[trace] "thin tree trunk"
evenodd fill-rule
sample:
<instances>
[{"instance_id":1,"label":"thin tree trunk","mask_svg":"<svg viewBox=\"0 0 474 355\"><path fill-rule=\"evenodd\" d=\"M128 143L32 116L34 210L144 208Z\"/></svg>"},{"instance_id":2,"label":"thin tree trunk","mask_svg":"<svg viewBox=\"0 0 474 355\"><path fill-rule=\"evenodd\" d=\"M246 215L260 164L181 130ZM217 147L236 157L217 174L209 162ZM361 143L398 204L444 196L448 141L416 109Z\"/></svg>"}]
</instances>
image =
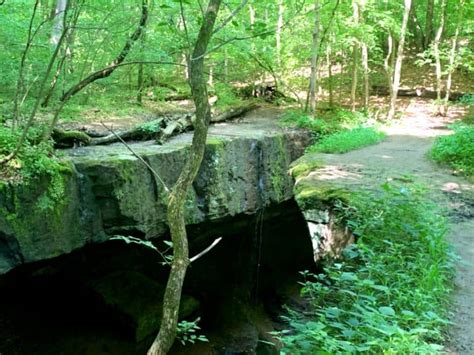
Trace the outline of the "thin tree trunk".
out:
<instances>
[{"instance_id":1,"label":"thin tree trunk","mask_svg":"<svg viewBox=\"0 0 474 355\"><path fill-rule=\"evenodd\" d=\"M391 64L391 59L393 55L393 37L391 31L388 32L387 43L387 54L384 60L384 66L387 77L388 85L390 92L392 91L392 84L393 68Z\"/></svg>"},{"instance_id":2,"label":"thin tree trunk","mask_svg":"<svg viewBox=\"0 0 474 355\"><path fill-rule=\"evenodd\" d=\"M362 64L363 68L364 84L364 109L368 111L369 101L369 76L368 55L368 50L367 46L364 42L362 45Z\"/></svg>"},{"instance_id":3,"label":"thin tree trunk","mask_svg":"<svg viewBox=\"0 0 474 355\"><path fill-rule=\"evenodd\" d=\"M316 98L317 82L317 70L319 50L320 14L320 0L315 0L314 19L314 24L312 38L312 46L311 69L310 83L309 94L309 112L314 113L316 112L316 108L317 102Z\"/></svg>"},{"instance_id":4,"label":"thin tree trunk","mask_svg":"<svg viewBox=\"0 0 474 355\"><path fill-rule=\"evenodd\" d=\"M67 4L67 0L57 0L56 4L54 21L50 42L54 49L58 44L60 38L64 28L65 11Z\"/></svg>"},{"instance_id":5,"label":"thin tree trunk","mask_svg":"<svg viewBox=\"0 0 474 355\"><path fill-rule=\"evenodd\" d=\"M14 100L13 119L13 129L17 125L20 114L20 97L24 89L24 75L25 63L27 55L32 43L32 37L33 33L32 28L33 28L33 24L39 4L39 0L36 0L34 6L32 15L30 19L26 44L20 62L18 78L16 91Z\"/></svg>"},{"instance_id":6,"label":"thin tree trunk","mask_svg":"<svg viewBox=\"0 0 474 355\"><path fill-rule=\"evenodd\" d=\"M357 77L358 47L358 43L354 43L353 48L353 59L352 74L351 97L351 107L352 111L356 111L356 103ZM354 23L357 25L359 22L359 7L357 3L357 0L353 0L352 2L353 10L353 15Z\"/></svg>"},{"instance_id":7,"label":"thin tree trunk","mask_svg":"<svg viewBox=\"0 0 474 355\"><path fill-rule=\"evenodd\" d=\"M434 40L433 47L435 59L436 86L437 98L438 114L442 114L440 106L441 103L442 78L442 71L440 55L439 47L444 29L446 13L446 0L442 0L441 5L440 23Z\"/></svg>"},{"instance_id":8,"label":"thin tree trunk","mask_svg":"<svg viewBox=\"0 0 474 355\"><path fill-rule=\"evenodd\" d=\"M432 40L433 32L433 26L434 4L434 0L427 0L427 8L425 20L425 27L424 46L425 51L429 46Z\"/></svg>"},{"instance_id":9,"label":"thin tree trunk","mask_svg":"<svg viewBox=\"0 0 474 355\"><path fill-rule=\"evenodd\" d=\"M283 26L284 16L284 2L283 0L279 0L278 7L278 17L276 29L275 33L276 39L276 55L277 67L280 68L281 66L281 30Z\"/></svg>"},{"instance_id":10,"label":"thin tree trunk","mask_svg":"<svg viewBox=\"0 0 474 355\"><path fill-rule=\"evenodd\" d=\"M105 78L111 75L115 70L119 64L123 62L130 51L133 45L138 39L141 35L146 24L148 17L148 0L142 0L142 12L139 24L137 28L130 38L127 41L127 42L122 50L112 63L102 70L101 71L97 71L87 77L71 88L61 97L60 101L66 101L74 95L80 91L86 86L95 81L99 79Z\"/></svg>"},{"instance_id":11,"label":"thin tree trunk","mask_svg":"<svg viewBox=\"0 0 474 355\"><path fill-rule=\"evenodd\" d=\"M143 70L144 72L144 66L143 64L139 64L138 68L137 81L137 103L141 105L142 105L142 100L144 84L144 75Z\"/></svg>"},{"instance_id":12,"label":"thin tree trunk","mask_svg":"<svg viewBox=\"0 0 474 355\"><path fill-rule=\"evenodd\" d=\"M228 50L226 46L224 49L224 78L223 78L225 83L227 83L229 79L229 70L228 72L229 64L229 59Z\"/></svg>"},{"instance_id":13,"label":"thin tree trunk","mask_svg":"<svg viewBox=\"0 0 474 355\"><path fill-rule=\"evenodd\" d=\"M64 93L60 99L61 103L55 113L50 125L43 135L43 140L49 139L53 130L56 125L59 118L59 115L66 102L76 94L94 81L105 78L111 75L120 65L123 62L130 51L133 45L140 37L146 25L148 17L148 0L142 0L142 12L138 27L127 41L127 42L122 50L112 63L102 70L94 72L69 89L66 93Z\"/></svg>"},{"instance_id":14,"label":"thin tree trunk","mask_svg":"<svg viewBox=\"0 0 474 355\"><path fill-rule=\"evenodd\" d=\"M328 71L328 82L329 102L329 107L333 109L334 103L334 97L333 80L332 67L333 67L331 55L332 55L331 46L331 42L329 41L326 52L326 56Z\"/></svg>"},{"instance_id":15,"label":"thin tree trunk","mask_svg":"<svg viewBox=\"0 0 474 355\"><path fill-rule=\"evenodd\" d=\"M394 71L393 81L391 94L389 111L387 116L387 120L390 120L394 118L396 107L396 101L398 93L400 82L403 56L405 37L406 36L408 19L411 7L411 0L404 0L404 5L405 5L400 36L397 53L397 57L395 66Z\"/></svg>"},{"instance_id":16,"label":"thin tree trunk","mask_svg":"<svg viewBox=\"0 0 474 355\"><path fill-rule=\"evenodd\" d=\"M63 42L66 37L68 29L64 27L64 32L63 32L51 57L41 82L37 98L30 114L29 118L17 143L14 150L11 153L0 160L0 164L4 164L14 158L18 153L22 147L27 137L29 130L33 124L35 118L41 102L44 92L47 80L50 74L55 61L57 57L61 46ZM65 11L67 12L68 8L66 7Z\"/></svg>"},{"instance_id":17,"label":"thin tree trunk","mask_svg":"<svg viewBox=\"0 0 474 355\"><path fill-rule=\"evenodd\" d=\"M364 108L367 112L369 104L369 75L368 54L368 50L367 43L363 40L361 44L362 50L362 54L361 52L362 58L363 75L364 79ZM364 22L363 9L362 7L360 13L361 22Z\"/></svg>"},{"instance_id":18,"label":"thin tree trunk","mask_svg":"<svg viewBox=\"0 0 474 355\"><path fill-rule=\"evenodd\" d=\"M189 65L189 82L196 108L196 119L194 123L195 130L188 157L178 179L173 188L169 198L167 214L169 228L173 244L173 261L163 301L163 314L159 333L148 351L148 355L163 355L168 353L175 339L182 288L187 268L190 262L184 215L184 207L187 191L191 187L200 167L204 154L208 128L211 117L211 114L204 71L204 59L219 9L222 0L210 0L196 41Z\"/></svg>"},{"instance_id":19,"label":"thin tree trunk","mask_svg":"<svg viewBox=\"0 0 474 355\"><path fill-rule=\"evenodd\" d=\"M448 114L449 102L449 98L451 89L452 81L452 74L455 69L455 64L456 54L459 42L459 36L461 25L463 21L464 8L465 0L460 1L459 15L458 20L456 26L455 34L451 41L452 44L450 53L449 60L448 74L446 84L446 94L444 100L442 112L443 116L445 116Z\"/></svg>"}]
</instances>

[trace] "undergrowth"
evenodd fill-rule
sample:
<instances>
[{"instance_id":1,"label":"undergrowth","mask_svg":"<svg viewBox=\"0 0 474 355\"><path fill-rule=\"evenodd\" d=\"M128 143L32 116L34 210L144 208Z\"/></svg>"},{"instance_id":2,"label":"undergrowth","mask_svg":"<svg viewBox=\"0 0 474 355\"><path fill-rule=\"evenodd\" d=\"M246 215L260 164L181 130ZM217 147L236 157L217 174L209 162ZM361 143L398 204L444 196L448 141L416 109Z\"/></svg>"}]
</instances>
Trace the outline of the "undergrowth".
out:
<instances>
[{"instance_id":1,"label":"undergrowth","mask_svg":"<svg viewBox=\"0 0 474 355\"><path fill-rule=\"evenodd\" d=\"M453 126L454 134L446 136L441 136L436 139L430 154L433 159L439 163L447 164L459 172L465 175L471 179L474 179L474 126L461 124Z\"/></svg>"},{"instance_id":2,"label":"undergrowth","mask_svg":"<svg viewBox=\"0 0 474 355\"><path fill-rule=\"evenodd\" d=\"M372 127L357 127L357 128L340 131L327 136L323 138L307 149L310 152L337 153L343 153L378 143L385 138L385 134Z\"/></svg>"},{"instance_id":3,"label":"undergrowth","mask_svg":"<svg viewBox=\"0 0 474 355\"><path fill-rule=\"evenodd\" d=\"M49 180L47 191L38 198L37 203L37 207L42 210L52 209L64 198L64 184L63 171L67 169L56 157L53 153L52 142L46 142L36 143L40 140L41 130L31 129L27 139L18 154L11 160L0 167L0 184L27 185L31 185L36 183L43 178L48 178ZM15 147L21 133L17 131L13 132L10 128L0 126L0 159L9 154Z\"/></svg>"},{"instance_id":4,"label":"undergrowth","mask_svg":"<svg viewBox=\"0 0 474 355\"><path fill-rule=\"evenodd\" d=\"M324 274L315 275L305 272L302 293L310 303L310 312L290 310L287 318L289 329L277 334L284 345L282 354L332 354L361 353L384 354L413 354L436 353L442 349L443 329L447 324L448 296L454 271L454 257L444 239L446 232L446 223L433 204L427 201L422 190L418 187L391 186L385 183L382 196L355 195L350 206L339 204L340 218L347 224L358 238L357 244L345 249L342 259L326 267Z\"/></svg>"},{"instance_id":5,"label":"undergrowth","mask_svg":"<svg viewBox=\"0 0 474 355\"><path fill-rule=\"evenodd\" d=\"M301 111L288 111L282 118L282 123L288 125L295 125L298 127L308 129L312 132L315 143L307 149L309 152L342 153L377 143L385 138L385 134L375 128L371 119L365 112L353 112L342 109L335 109L315 118Z\"/></svg>"}]
</instances>

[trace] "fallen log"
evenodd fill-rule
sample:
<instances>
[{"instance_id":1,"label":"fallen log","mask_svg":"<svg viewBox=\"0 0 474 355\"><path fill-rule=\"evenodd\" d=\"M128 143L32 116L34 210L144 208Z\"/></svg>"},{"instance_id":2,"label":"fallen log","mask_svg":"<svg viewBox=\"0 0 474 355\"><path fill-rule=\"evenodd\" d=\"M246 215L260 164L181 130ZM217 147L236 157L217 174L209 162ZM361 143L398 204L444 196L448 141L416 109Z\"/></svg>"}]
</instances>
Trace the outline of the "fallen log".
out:
<instances>
[{"instance_id":1,"label":"fallen log","mask_svg":"<svg viewBox=\"0 0 474 355\"><path fill-rule=\"evenodd\" d=\"M162 144L168 139L178 134L192 129L193 122L195 117L194 114L188 114L183 117L168 124L165 129L159 132L157 140L156 140L158 144ZM222 113L211 118L211 123L215 123L227 121L232 119L243 115L259 107L259 105L255 103L251 103L249 104L240 106L229 110Z\"/></svg>"},{"instance_id":2,"label":"fallen log","mask_svg":"<svg viewBox=\"0 0 474 355\"><path fill-rule=\"evenodd\" d=\"M164 100L167 101L176 101L191 100L192 98L192 97L191 93L184 93L180 94L171 94L166 96Z\"/></svg>"},{"instance_id":3,"label":"fallen log","mask_svg":"<svg viewBox=\"0 0 474 355\"><path fill-rule=\"evenodd\" d=\"M67 131L58 128L54 129L52 136L56 147L61 148L74 147L78 145L102 145L114 143L121 141L135 141L155 139L158 144L164 144L167 140L176 135L193 129L194 113L188 113L183 115L167 117L161 117L155 120L141 124L128 130L118 131L104 136L92 137L84 131ZM259 107L255 102L248 104L233 108L211 118L211 123L224 122L243 115Z\"/></svg>"},{"instance_id":4,"label":"fallen log","mask_svg":"<svg viewBox=\"0 0 474 355\"><path fill-rule=\"evenodd\" d=\"M52 138L55 143L55 148L64 148L71 147L79 145L89 145L91 142L91 137L85 133L81 131L67 131L59 128L55 128L52 133Z\"/></svg>"},{"instance_id":5,"label":"fallen log","mask_svg":"<svg viewBox=\"0 0 474 355\"><path fill-rule=\"evenodd\" d=\"M421 87L420 88L410 89L398 89L398 97L419 97L424 98L437 99L437 93L438 92ZM390 92L389 88L382 86L372 86L372 95L389 96ZM455 92L451 92L449 99L451 101L457 101L467 93ZM442 99L446 96L446 92L442 90L441 95Z\"/></svg>"},{"instance_id":6,"label":"fallen log","mask_svg":"<svg viewBox=\"0 0 474 355\"><path fill-rule=\"evenodd\" d=\"M140 125L128 130L115 132L115 134L110 134L104 137L92 138L90 144L91 145L101 145L114 143L119 141L120 138L126 141L129 140L147 140L155 138L155 137L162 128L162 124L165 120L164 116L157 119Z\"/></svg>"},{"instance_id":7,"label":"fallen log","mask_svg":"<svg viewBox=\"0 0 474 355\"><path fill-rule=\"evenodd\" d=\"M243 105L229 110L211 118L211 123L214 123L226 121L243 115L253 110L258 109L259 105L255 103L251 103L247 105Z\"/></svg>"}]
</instances>

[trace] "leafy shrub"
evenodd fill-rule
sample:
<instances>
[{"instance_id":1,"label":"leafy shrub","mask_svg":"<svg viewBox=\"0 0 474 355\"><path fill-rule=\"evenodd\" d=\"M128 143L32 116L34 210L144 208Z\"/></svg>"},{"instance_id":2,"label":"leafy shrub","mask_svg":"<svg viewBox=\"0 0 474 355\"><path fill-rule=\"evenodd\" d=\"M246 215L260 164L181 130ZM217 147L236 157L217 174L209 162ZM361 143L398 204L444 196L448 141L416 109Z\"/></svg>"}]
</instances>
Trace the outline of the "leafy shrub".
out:
<instances>
[{"instance_id":1,"label":"leafy shrub","mask_svg":"<svg viewBox=\"0 0 474 355\"><path fill-rule=\"evenodd\" d=\"M51 142L43 142L38 144L34 144L39 138L41 131L32 129L22 148L17 156L3 166L0 166L0 184L2 181L14 184L22 184L27 185L35 183L41 178L45 177L49 178L49 183L47 192L38 198L37 205L39 209L52 209L64 196L64 181L62 173L66 168L53 154L53 148ZM0 127L0 159L7 155L15 148L20 135L18 131L13 132L10 128L4 127Z\"/></svg>"},{"instance_id":2,"label":"leafy shrub","mask_svg":"<svg viewBox=\"0 0 474 355\"><path fill-rule=\"evenodd\" d=\"M370 123L370 118L368 114L364 112L354 112L343 109L338 109L329 111L320 117L314 118L301 110L290 110L285 112L280 121L286 125L294 125L301 128L309 129L312 133L316 143L307 149L309 152L342 153L352 150L375 144L386 138L384 133L371 126L364 126Z\"/></svg>"},{"instance_id":3,"label":"leafy shrub","mask_svg":"<svg viewBox=\"0 0 474 355\"><path fill-rule=\"evenodd\" d=\"M459 103L467 105L474 106L474 94L464 94L459 100L458 99Z\"/></svg>"},{"instance_id":4,"label":"leafy shrub","mask_svg":"<svg viewBox=\"0 0 474 355\"><path fill-rule=\"evenodd\" d=\"M286 318L291 329L278 333L284 345L283 354L319 353L392 353L409 354L436 353L442 349L441 343L443 339L442 328L449 323L446 319L451 281L454 272L453 257L444 238L447 225L432 203L427 202L421 189L414 187L397 187L386 184L381 196L375 198L364 195L355 196L350 206L339 205L340 216L358 237L358 243L345 250L343 260L326 267L324 274L316 275L304 273L306 280L303 284L302 294L309 300L312 316L291 310Z\"/></svg>"},{"instance_id":5,"label":"leafy shrub","mask_svg":"<svg viewBox=\"0 0 474 355\"><path fill-rule=\"evenodd\" d=\"M216 103L217 107L223 110L229 107L242 103L242 101L236 94L234 88L226 84L219 83L215 85L213 92L219 97Z\"/></svg>"},{"instance_id":6,"label":"leafy shrub","mask_svg":"<svg viewBox=\"0 0 474 355\"><path fill-rule=\"evenodd\" d=\"M313 134L317 136L321 136L326 135L337 130L336 126L331 124L320 118L314 118L300 110L289 110L282 116L281 121L284 125L293 125L302 128L308 129L313 132Z\"/></svg>"},{"instance_id":7,"label":"leafy shrub","mask_svg":"<svg viewBox=\"0 0 474 355\"><path fill-rule=\"evenodd\" d=\"M323 138L318 142L310 147L309 147L308 151L312 152L335 153L342 153L377 143L385 138L385 134L372 127L360 127L352 129L339 131Z\"/></svg>"},{"instance_id":8,"label":"leafy shrub","mask_svg":"<svg viewBox=\"0 0 474 355\"><path fill-rule=\"evenodd\" d=\"M455 133L451 135L439 137L436 140L430 155L436 162L448 164L456 170L472 178L474 177L474 127L472 126L458 125L460 126L454 127Z\"/></svg>"}]
</instances>

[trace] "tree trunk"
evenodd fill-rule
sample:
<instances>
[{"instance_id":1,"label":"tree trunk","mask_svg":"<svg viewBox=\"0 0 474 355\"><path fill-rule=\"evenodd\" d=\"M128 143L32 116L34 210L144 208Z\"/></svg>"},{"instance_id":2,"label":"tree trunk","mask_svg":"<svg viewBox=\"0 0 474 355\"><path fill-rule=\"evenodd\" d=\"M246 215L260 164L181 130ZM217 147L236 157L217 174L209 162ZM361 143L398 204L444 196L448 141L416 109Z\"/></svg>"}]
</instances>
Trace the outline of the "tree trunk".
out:
<instances>
[{"instance_id":1,"label":"tree trunk","mask_svg":"<svg viewBox=\"0 0 474 355\"><path fill-rule=\"evenodd\" d=\"M332 55L331 47L331 43L329 40L326 52L326 56L328 71L328 83L329 103L329 107L333 109L334 103L334 97L333 78L332 67L333 67L331 55Z\"/></svg>"},{"instance_id":2,"label":"tree trunk","mask_svg":"<svg viewBox=\"0 0 474 355\"><path fill-rule=\"evenodd\" d=\"M425 24L424 45L424 49L426 50L429 46L432 40L433 34L433 26L434 4L434 0L427 0L427 8L425 20Z\"/></svg>"},{"instance_id":3,"label":"tree trunk","mask_svg":"<svg viewBox=\"0 0 474 355\"><path fill-rule=\"evenodd\" d=\"M43 77L41 81L37 99L36 100L27 122L19 139L13 151L2 159L0 159L0 165L5 163L9 161L15 157L18 153L22 147L27 137L29 130L32 126L34 121L42 99L44 93L47 80L51 72L53 66L55 62L63 42L66 37L68 29L65 28L59 39L55 49L53 53L50 58L49 62ZM65 12L68 12L68 7L66 7Z\"/></svg>"},{"instance_id":4,"label":"tree trunk","mask_svg":"<svg viewBox=\"0 0 474 355\"><path fill-rule=\"evenodd\" d=\"M441 110L440 105L441 101L442 79L442 71L440 55L439 47L444 29L446 13L446 0L442 0L441 5L440 23L434 40L433 47L435 59L436 86L437 96L438 114L441 114Z\"/></svg>"},{"instance_id":5,"label":"tree trunk","mask_svg":"<svg viewBox=\"0 0 474 355\"><path fill-rule=\"evenodd\" d=\"M14 100L13 119L13 123L12 127L15 128L18 122L20 115L20 98L23 94L25 86L24 73L26 59L27 55L32 43L33 29L33 25L39 3L39 0L36 0L33 8L33 12L30 19L28 31L27 41L21 57L16 91Z\"/></svg>"},{"instance_id":6,"label":"tree trunk","mask_svg":"<svg viewBox=\"0 0 474 355\"><path fill-rule=\"evenodd\" d=\"M355 111L356 107L356 103L357 77L358 47L358 43L354 43L353 48L353 59L352 74L351 97L351 107L352 111ZM353 0L352 2L353 10L353 18L356 26L359 22L359 7L357 3L357 0Z\"/></svg>"},{"instance_id":7,"label":"tree trunk","mask_svg":"<svg viewBox=\"0 0 474 355\"><path fill-rule=\"evenodd\" d=\"M143 70L144 72L144 66L143 64L139 64L138 68L137 81L137 103L141 105L142 105L142 100L144 85L144 75Z\"/></svg>"},{"instance_id":8,"label":"tree trunk","mask_svg":"<svg viewBox=\"0 0 474 355\"><path fill-rule=\"evenodd\" d=\"M316 98L317 80L317 70L319 50L319 43L320 11L320 0L315 0L314 19L314 24L312 38L312 46L311 69L310 83L309 96L309 112L315 113L316 109L317 102Z\"/></svg>"},{"instance_id":9,"label":"tree trunk","mask_svg":"<svg viewBox=\"0 0 474 355\"><path fill-rule=\"evenodd\" d=\"M173 261L163 301L163 312L160 330L147 355L164 355L169 351L175 339L178 320L178 314L183 283L189 262L189 254L184 215L184 207L187 191L191 186L199 170L204 154L208 128L211 117L210 104L209 105L204 69L204 59L219 9L222 0L210 0L199 32L189 64L189 82L196 108L196 119L194 123L195 130L188 157L178 179L173 188L169 197L167 216L173 245Z\"/></svg>"},{"instance_id":10,"label":"tree trunk","mask_svg":"<svg viewBox=\"0 0 474 355\"><path fill-rule=\"evenodd\" d=\"M105 78L111 75L125 59L130 51L134 43L140 38L148 19L148 0L142 0L142 8L141 17L138 26L125 45L121 51L111 64L101 70L94 72L73 86L66 92L62 96L60 99L61 103L57 109L49 127L45 132L43 136L43 140L48 140L59 118L59 115L67 101L90 84L97 80Z\"/></svg>"},{"instance_id":11,"label":"tree trunk","mask_svg":"<svg viewBox=\"0 0 474 355\"><path fill-rule=\"evenodd\" d=\"M64 28L65 11L67 4L67 0L57 0L56 5L54 16L54 21L50 42L54 49L58 44L60 38Z\"/></svg>"},{"instance_id":12,"label":"tree trunk","mask_svg":"<svg viewBox=\"0 0 474 355\"><path fill-rule=\"evenodd\" d=\"M363 40L361 44L362 54L361 52L362 58L362 63L364 82L364 108L367 112L368 109L369 103L369 75L368 54L368 50L367 43ZM363 14L363 8L361 8L360 14L361 22L365 21Z\"/></svg>"},{"instance_id":13,"label":"tree trunk","mask_svg":"<svg viewBox=\"0 0 474 355\"><path fill-rule=\"evenodd\" d=\"M276 29L275 33L276 39L276 58L278 70L281 66L281 30L283 26L284 14L284 2L283 0L279 0L278 7L278 17Z\"/></svg>"},{"instance_id":14,"label":"tree trunk","mask_svg":"<svg viewBox=\"0 0 474 355\"><path fill-rule=\"evenodd\" d=\"M446 93L445 98L443 104L442 113L445 117L448 113L449 101L450 93L452 82L452 74L455 69L455 62L457 50L459 42L459 36L461 25L463 21L464 8L465 0L461 0L459 5L460 7L458 20L456 26L455 34L451 41L451 48L449 57L449 61L448 74L446 84Z\"/></svg>"},{"instance_id":15,"label":"tree trunk","mask_svg":"<svg viewBox=\"0 0 474 355\"><path fill-rule=\"evenodd\" d=\"M390 120L394 118L396 107L396 102L400 81L402 65L403 57L404 45L407 27L408 19L411 7L411 0L404 0L404 12L400 34L399 44L398 45L397 55L392 84L392 88L390 100L390 104L389 111L387 116L387 120Z\"/></svg>"},{"instance_id":16,"label":"tree trunk","mask_svg":"<svg viewBox=\"0 0 474 355\"><path fill-rule=\"evenodd\" d=\"M387 39L387 54L384 60L384 68L387 76L388 86L391 92L392 88L392 81L393 69L390 63L391 56L393 55L393 40L392 33L389 31Z\"/></svg>"}]
</instances>

